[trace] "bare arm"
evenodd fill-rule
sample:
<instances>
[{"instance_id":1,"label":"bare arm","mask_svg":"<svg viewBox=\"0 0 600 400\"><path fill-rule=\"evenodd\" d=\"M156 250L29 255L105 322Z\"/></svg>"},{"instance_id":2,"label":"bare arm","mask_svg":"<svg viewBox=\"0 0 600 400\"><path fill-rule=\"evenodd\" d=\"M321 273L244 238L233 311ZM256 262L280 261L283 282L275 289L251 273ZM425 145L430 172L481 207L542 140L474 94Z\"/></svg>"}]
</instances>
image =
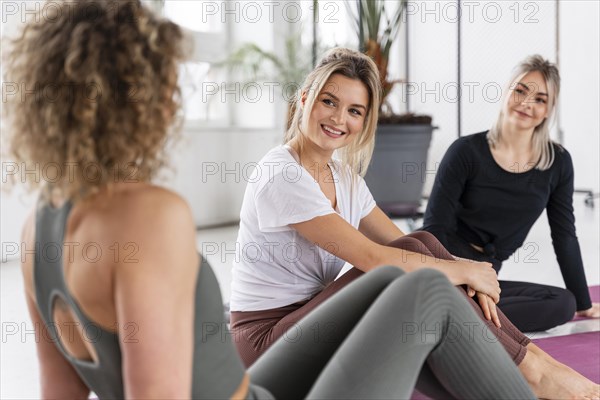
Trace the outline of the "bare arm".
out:
<instances>
[{"instance_id":1,"label":"bare arm","mask_svg":"<svg viewBox=\"0 0 600 400\"><path fill-rule=\"evenodd\" d=\"M135 263L122 263L116 266L114 299L116 307L121 350L123 358L123 377L126 398L188 398L191 393L193 344L194 298L199 261L195 246L195 235L192 215L187 205L175 195L167 194L156 200L156 204L141 204L140 209L153 210L152 216L143 211L136 224L127 224L132 227L126 233L128 241L133 241L140 247Z\"/></svg>"},{"instance_id":2,"label":"bare arm","mask_svg":"<svg viewBox=\"0 0 600 400\"><path fill-rule=\"evenodd\" d=\"M37 352L40 368L41 398L46 399L87 399L90 393L90 391L70 364L59 351L54 343L47 339L51 336L47 331L44 323L39 314L34 300L27 294L27 304L36 335L39 339L36 343Z\"/></svg>"},{"instance_id":3,"label":"bare arm","mask_svg":"<svg viewBox=\"0 0 600 400\"><path fill-rule=\"evenodd\" d=\"M361 219L359 227L359 231L369 239L374 242L383 245L385 245L405 235L405 233L394 224L377 205L367 216Z\"/></svg>"},{"instance_id":4,"label":"bare arm","mask_svg":"<svg viewBox=\"0 0 600 400\"><path fill-rule=\"evenodd\" d=\"M442 271L454 285L467 284L478 291L490 295L496 302L499 298L500 291L496 274L489 263L460 260L456 261L443 260L404 250L385 246L375 242L353 227L337 214L330 214L300 223L290 225L308 240L319 246L324 245L333 240L336 244L337 253L335 255L364 271L368 271L374 268L385 265L391 265L399 267L408 272L423 268L431 268ZM374 210L375 214L372 219L365 217L368 221L363 225L369 227L367 231L371 237L386 240L393 232L387 224L383 224L381 231L377 230L375 222L382 217Z\"/></svg>"}]
</instances>

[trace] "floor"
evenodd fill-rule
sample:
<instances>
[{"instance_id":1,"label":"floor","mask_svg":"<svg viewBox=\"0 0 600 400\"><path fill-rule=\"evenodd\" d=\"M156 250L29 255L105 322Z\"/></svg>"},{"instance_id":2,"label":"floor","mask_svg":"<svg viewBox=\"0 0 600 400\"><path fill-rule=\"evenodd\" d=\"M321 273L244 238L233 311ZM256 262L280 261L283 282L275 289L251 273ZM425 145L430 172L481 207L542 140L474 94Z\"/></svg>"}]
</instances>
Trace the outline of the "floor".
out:
<instances>
[{"instance_id":1,"label":"floor","mask_svg":"<svg viewBox=\"0 0 600 400\"><path fill-rule=\"evenodd\" d=\"M0 265L0 315L2 323L2 339L0 345L0 399L26 399L39 398L38 370L35 352L35 336L28 315L23 295L22 280L17 261L10 261ZM534 226L523 247L506 262L500 274L500 279L513 280L527 280L557 286L564 286L552 248L548 225L544 214ZM200 230L197 235L197 248L205 254L215 271L220 283L224 299L229 298L231 275L231 263L235 256L235 243L237 232L237 226L230 226L211 229ZM595 208L585 207L583 196L576 195L575 200L576 225L582 251L589 285L600 285L600 203ZM600 320L587 320L585 321L571 322L548 331L531 334L532 337L559 336L577 332L600 331ZM405 231L409 230L405 220L396 220L397 225Z\"/></svg>"}]
</instances>

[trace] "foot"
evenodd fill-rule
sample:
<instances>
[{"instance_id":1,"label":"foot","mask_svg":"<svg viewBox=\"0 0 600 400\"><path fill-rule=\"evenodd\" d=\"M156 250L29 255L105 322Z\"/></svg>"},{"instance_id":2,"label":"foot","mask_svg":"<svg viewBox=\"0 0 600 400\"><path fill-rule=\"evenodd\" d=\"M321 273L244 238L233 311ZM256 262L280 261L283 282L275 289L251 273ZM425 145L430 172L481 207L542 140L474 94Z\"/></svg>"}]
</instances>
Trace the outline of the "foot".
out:
<instances>
[{"instance_id":1,"label":"foot","mask_svg":"<svg viewBox=\"0 0 600 400\"><path fill-rule=\"evenodd\" d=\"M569 367L554 360L550 361L545 357L538 354L532 351L528 351L519 368L537 397L544 399L587 399L600 400L600 386L591 381Z\"/></svg>"}]
</instances>

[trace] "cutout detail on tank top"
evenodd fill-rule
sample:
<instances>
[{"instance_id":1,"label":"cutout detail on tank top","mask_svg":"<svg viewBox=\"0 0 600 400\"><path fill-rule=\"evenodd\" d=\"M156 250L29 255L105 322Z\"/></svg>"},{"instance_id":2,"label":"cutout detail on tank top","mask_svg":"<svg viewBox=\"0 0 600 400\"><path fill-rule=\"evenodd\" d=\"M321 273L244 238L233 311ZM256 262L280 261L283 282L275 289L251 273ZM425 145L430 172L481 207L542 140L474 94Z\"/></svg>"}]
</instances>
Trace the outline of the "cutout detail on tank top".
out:
<instances>
[{"instance_id":1,"label":"cutout detail on tank top","mask_svg":"<svg viewBox=\"0 0 600 400\"><path fill-rule=\"evenodd\" d=\"M56 332L57 344L67 356L81 363L98 364L98 357L95 347L95 343L103 333L99 327L93 324L84 325L77 316L73 309L60 293L56 293L52 296L51 303L51 313L52 327Z\"/></svg>"}]
</instances>

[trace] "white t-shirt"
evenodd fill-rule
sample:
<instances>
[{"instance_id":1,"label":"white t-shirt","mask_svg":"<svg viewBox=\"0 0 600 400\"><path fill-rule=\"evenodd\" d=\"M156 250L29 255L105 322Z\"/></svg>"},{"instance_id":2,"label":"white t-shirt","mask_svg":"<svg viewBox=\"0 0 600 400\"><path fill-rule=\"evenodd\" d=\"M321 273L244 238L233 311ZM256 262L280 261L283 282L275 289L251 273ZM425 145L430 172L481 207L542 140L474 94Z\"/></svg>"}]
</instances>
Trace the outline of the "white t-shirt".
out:
<instances>
[{"instance_id":1,"label":"white t-shirt","mask_svg":"<svg viewBox=\"0 0 600 400\"><path fill-rule=\"evenodd\" d=\"M289 225L306 221L336 212L353 227L358 228L360 221L372 211L376 204L363 179L337 161L330 163L336 190L337 210L333 209L330 202L321 190L318 183L308 171L298 163L296 153L288 146L281 145L273 149L263 157L248 181L240 215L240 227L236 245L236 255L233 268L232 293L230 304L232 311L258 311L286 306L312 297L334 280L346 262L330 254L336 252L335 236L331 238L331 242L321 248L309 242Z\"/></svg>"}]
</instances>

